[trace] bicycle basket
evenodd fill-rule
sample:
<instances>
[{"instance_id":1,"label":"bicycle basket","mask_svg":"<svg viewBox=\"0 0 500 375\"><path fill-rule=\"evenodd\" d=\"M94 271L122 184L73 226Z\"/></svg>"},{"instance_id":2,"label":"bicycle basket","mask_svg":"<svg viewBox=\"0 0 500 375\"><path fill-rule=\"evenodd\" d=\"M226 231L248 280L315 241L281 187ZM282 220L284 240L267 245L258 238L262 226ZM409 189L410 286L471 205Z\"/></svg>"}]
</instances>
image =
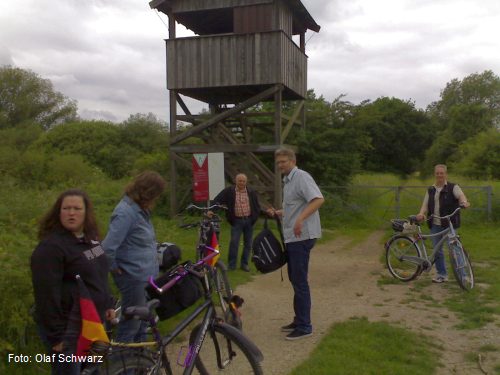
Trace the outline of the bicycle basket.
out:
<instances>
[{"instance_id":1,"label":"bicycle basket","mask_svg":"<svg viewBox=\"0 0 500 375\"><path fill-rule=\"evenodd\" d=\"M199 278L192 274L187 274L181 279L171 288L160 295L157 290L150 285L146 286L146 291L150 299L159 299L160 305L156 308L156 312L160 320L165 320L177 314L196 303L203 295L201 282ZM155 279L155 284L161 286L165 285L170 280L176 276L175 271L178 267L182 267L182 265L173 268L166 272L162 275Z\"/></svg>"},{"instance_id":2,"label":"bicycle basket","mask_svg":"<svg viewBox=\"0 0 500 375\"><path fill-rule=\"evenodd\" d=\"M404 230L405 224L409 223L408 222L407 220L401 219L392 219L391 222L393 231L401 232Z\"/></svg>"},{"instance_id":3,"label":"bicycle basket","mask_svg":"<svg viewBox=\"0 0 500 375\"><path fill-rule=\"evenodd\" d=\"M401 231L405 234L413 234L417 232L417 225L413 224L411 224L407 222L403 224L403 231Z\"/></svg>"}]
</instances>

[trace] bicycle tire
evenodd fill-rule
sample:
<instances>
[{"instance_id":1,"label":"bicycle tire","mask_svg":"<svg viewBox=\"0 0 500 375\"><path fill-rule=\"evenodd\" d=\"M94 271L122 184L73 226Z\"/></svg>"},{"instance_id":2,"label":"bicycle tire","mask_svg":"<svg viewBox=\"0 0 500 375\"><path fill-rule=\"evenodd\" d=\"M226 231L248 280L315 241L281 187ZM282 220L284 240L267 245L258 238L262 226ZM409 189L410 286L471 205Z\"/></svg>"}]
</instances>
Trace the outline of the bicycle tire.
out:
<instances>
[{"instance_id":1,"label":"bicycle tire","mask_svg":"<svg viewBox=\"0 0 500 375\"><path fill-rule=\"evenodd\" d=\"M223 323L222 324L216 323L209 328L195 361L195 367L201 375L227 374L242 375L252 374L255 375L262 375L263 371L260 364L263 358L262 354L254 344L242 335L240 331L233 327ZM190 337L190 345L193 345L201 325L197 325L192 331ZM219 366L217 358L217 348L219 348L220 355L223 366Z\"/></svg>"},{"instance_id":2,"label":"bicycle tire","mask_svg":"<svg viewBox=\"0 0 500 375\"><path fill-rule=\"evenodd\" d=\"M410 281L419 276L422 271L422 265L402 259L401 256L409 256L421 258L422 257L421 252L417 245L408 236L400 235L394 235L386 244L386 262L388 269L392 276L399 280L406 282Z\"/></svg>"},{"instance_id":3,"label":"bicycle tire","mask_svg":"<svg viewBox=\"0 0 500 375\"><path fill-rule=\"evenodd\" d=\"M214 270L214 281L215 287L222 312L225 320L227 321L230 313L229 304L233 295L229 280L227 274L227 268L222 261L218 260L215 265Z\"/></svg>"},{"instance_id":4,"label":"bicycle tire","mask_svg":"<svg viewBox=\"0 0 500 375\"><path fill-rule=\"evenodd\" d=\"M128 351L121 351L118 356L114 353L108 357L104 363L99 365L96 370L96 366L91 366L82 370L81 375L148 375L155 374L151 370L156 364L152 357L143 354L139 354Z\"/></svg>"},{"instance_id":5,"label":"bicycle tire","mask_svg":"<svg viewBox=\"0 0 500 375\"><path fill-rule=\"evenodd\" d=\"M458 239L452 243L448 243L450 261L454 276L457 282L462 289L466 291L470 291L474 286L474 277L472 265L471 265L469 256L467 252L459 240Z\"/></svg>"}]
</instances>

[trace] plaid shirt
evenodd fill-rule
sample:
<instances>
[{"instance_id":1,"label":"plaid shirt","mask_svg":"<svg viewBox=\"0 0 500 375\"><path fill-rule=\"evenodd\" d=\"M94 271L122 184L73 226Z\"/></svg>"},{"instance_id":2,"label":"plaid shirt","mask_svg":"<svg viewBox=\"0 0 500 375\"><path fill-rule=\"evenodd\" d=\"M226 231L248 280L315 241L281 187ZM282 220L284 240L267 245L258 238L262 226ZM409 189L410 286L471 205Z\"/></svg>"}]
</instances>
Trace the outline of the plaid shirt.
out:
<instances>
[{"instance_id":1,"label":"plaid shirt","mask_svg":"<svg viewBox=\"0 0 500 375\"><path fill-rule=\"evenodd\" d=\"M235 216L238 217L246 217L250 216L251 212L250 204L248 194L246 188L242 191L239 191L236 187L235 204Z\"/></svg>"}]
</instances>

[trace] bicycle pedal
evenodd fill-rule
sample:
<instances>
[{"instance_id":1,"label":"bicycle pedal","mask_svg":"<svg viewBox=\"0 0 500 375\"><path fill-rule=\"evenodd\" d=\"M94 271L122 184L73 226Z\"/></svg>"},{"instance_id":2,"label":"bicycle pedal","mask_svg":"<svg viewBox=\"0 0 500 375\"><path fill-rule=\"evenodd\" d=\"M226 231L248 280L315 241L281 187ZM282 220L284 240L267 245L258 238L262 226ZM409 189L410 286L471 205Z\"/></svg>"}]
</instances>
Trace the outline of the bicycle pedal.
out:
<instances>
[{"instance_id":1,"label":"bicycle pedal","mask_svg":"<svg viewBox=\"0 0 500 375\"><path fill-rule=\"evenodd\" d=\"M427 272L431 270L432 266L432 264L430 262L426 261L425 260L422 264L422 270Z\"/></svg>"},{"instance_id":2,"label":"bicycle pedal","mask_svg":"<svg viewBox=\"0 0 500 375\"><path fill-rule=\"evenodd\" d=\"M179 351L179 355L178 353L176 364L180 366L185 368L189 366L190 366L193 356L193 348L185 346L182 346Z\"/></svg>"}]
</instances>

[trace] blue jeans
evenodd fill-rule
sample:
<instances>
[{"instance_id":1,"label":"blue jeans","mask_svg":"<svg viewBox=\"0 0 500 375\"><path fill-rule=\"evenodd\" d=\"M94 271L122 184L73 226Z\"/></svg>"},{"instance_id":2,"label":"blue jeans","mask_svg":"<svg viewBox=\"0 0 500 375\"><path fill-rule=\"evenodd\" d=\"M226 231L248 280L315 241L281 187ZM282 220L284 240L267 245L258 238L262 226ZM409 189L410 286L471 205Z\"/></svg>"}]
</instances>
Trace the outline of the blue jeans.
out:
<instances>
[{"instance_id":1,"label":"blue jeans","mask_svg":"<svg viewBox=\"0 0 500 375\"><path fill-rule=\"evenodd\" d=\"M437 249L435 260L435 264L436 270L439 276L447 277L447 272L445 263L445 259L443 249L444 241ZM435 234L440 232L444 230L445 228L441 226L433 224L430 231L431 234ZM436 250L436 246L443 236L439 234L439 236L432 237L433 246Z\"/></svg>"},{"instance_id":2,"label":"blue jeans","mask_svg":"<svg viewBox=\"0 0 500 375\"><path fill-rule=\"evenodd\" d=\"M129 306L146 306L146 296L145 287L147 286L147 282L140 281L124 273L120 274L122 275L113 274L114 281L120 292L121 296L121 304L122 312ZM127 320L120 320L117 330L116 341L121 342L136 342L145 341L147 337L146 336L147 323L136 319L129 319Z\"/></svg>"},{"instance_id":3,"label":"blue jeans","mask_svg":"<svg viewBox=\"0 0 500 375\"><path fill-rule=\"evenodd\" d=\"M310 316L311 308L311 299L308 281L308 270L310 253L315 243L315 239L287 243L286 245L288 262L287 263L289 280L292 284L294 291L294 297L293 304L295 316L293 321L296 325L298 330L307 333L312 333L312 328Z\"/></svg>"},{"instance_id":4,"label":"blue jeans","mask_svg":"<svg viewBox=\"0 0 500 375\"><path fill-rule=\"evenodd\" d=\"M243 218L245 219L236 218L231 228L231 237L229 246L228 263L229 268L232 269L236 268L237 264L238 251L241 234L243 233L243 252L241 258L241 266L247 266L248 264L251 247L252 244L253 226L250 218Z\"/></svg>"}]
</instances>

